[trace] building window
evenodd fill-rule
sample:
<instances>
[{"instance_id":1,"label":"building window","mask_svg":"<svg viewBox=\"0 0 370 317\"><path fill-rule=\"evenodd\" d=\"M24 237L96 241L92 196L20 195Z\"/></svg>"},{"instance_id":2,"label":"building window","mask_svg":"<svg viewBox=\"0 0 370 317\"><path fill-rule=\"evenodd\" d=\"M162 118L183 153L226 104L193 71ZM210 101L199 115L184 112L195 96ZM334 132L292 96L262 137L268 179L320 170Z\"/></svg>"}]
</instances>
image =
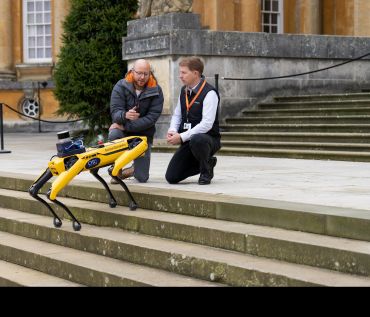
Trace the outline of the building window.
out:
<instances>
[{"instance_id":1,"label":"building window","mask_svg":"<svg viewBox=\"0 0 370 317\"><path fill-rule=\"evenodd\" d=\"M23 33L24 61L27 63L35 63L52 62L52 46L51 23L51 0L23 0Z\"/></svg>"},{"instance_id":2,"label":"building window","mask_svg":"<svg viewBox=\"0 0 370 317\"><path fill-rule=\"evenodd\" d=\"M261 0L262 28L262 32L269 33L283 33L283 0Z\"/></svg>"},{"instance_id":3,"label":"building window","mask_svg":"<svg viewBox=\"0 0 370 317\"><path fill-rule=\"evenodd\" d=\"M32 117L38 117L40 109L39 104L36 99L31 99L25 98L21 103L21 111L22 113Z\"/></svg>"}]
</instances>

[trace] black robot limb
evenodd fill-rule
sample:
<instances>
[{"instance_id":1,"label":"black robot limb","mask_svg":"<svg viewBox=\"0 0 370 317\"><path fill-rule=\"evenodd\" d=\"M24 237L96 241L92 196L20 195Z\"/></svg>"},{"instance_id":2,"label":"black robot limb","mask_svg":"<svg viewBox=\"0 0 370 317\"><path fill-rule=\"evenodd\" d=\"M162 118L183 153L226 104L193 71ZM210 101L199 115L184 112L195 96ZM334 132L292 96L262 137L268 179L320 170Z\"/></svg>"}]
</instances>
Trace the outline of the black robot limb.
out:
<instances>
[{"instance_id":1,"label":"black robot limb","mask_svg":"<svg viewBox=\"0 0 370 317\"><path fill-rule=\"evenodd\" d=\"M50 198L50 190L47 195L49 200L53 202L65 210L70 217L72 218L72 225L74 230L76 231L80 231L81 229L81 225L79 221L78 221L74 215L69 209L68 207L67 207L61 202L56 199L52 200Z\"/></svg>"},{"instance_id":2,"label":"black robot limb","mask_svg":"<svg viewBox=\"0 0 370 317\"><path fill-rule=\"evenodd\" d=\"M99 175L98 174L99 169L94 169L89 172L104 186L104 187L108 193L109 197L109 205L111 208L115 208L117 206L117 202L112 193L110 189L104 179Z\"/></svg>"},{"instance_id":3,"label":"black robot limb","mask_svg":"<svg viewBox=\"0 0 370 317\"><path fill-rule=\"evenodd\" d=\"M58 228L62 226L62 221L55 212L52 208L45 200L41 198L38 194L40 190L46 182L52 178L53 176L50 170L46 169L44 173L37 179L29 189L29 192L31 196L39 201L48 208L48 209L52 214L54 217L54 221L53 219L54 226Z\"/></svg>"},{"instance_id":4,"label":"black robot limb","mask_svg":"<svg viewBox=\"0 0 370 317\"><path fill-rule=\"evenodd\" d=\"M119 183L126 193L128 197L129 201L129 209L132 210L136 210L138 205L133 197L126 184L117 176L113 176L112 173L114 166L111 166L108 170L109 175Z\"/></svg>"}]
</instances>

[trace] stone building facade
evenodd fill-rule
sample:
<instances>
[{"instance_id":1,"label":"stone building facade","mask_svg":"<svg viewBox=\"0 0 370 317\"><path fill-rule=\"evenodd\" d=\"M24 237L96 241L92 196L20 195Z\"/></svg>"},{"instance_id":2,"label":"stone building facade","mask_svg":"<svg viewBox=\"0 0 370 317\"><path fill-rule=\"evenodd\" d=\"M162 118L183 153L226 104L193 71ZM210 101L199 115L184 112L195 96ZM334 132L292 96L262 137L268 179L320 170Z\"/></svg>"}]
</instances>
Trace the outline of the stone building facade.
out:
<instances>
[{"instance_id":1,"label":"stone building facade","mask_svg":"<svg viewBox=\"0 0 370 317\"><path fill-rule=\"evenodd\" d=\"M206 57L215 68L209 74L219 72L218 66L229 63L239 69L238 62L250 63L251 54L260 54L259 60L268 74L265 52L272 58L284 59L284 52L289 63L294 64L294 59L302 55L295 47L291 53L288 47L280 47L279 56L273 53L273 45L264 50L253 46L249 52L245 47L237 42L254 40L255 45L265 45L263 33L280 33L271 39L290 45L302 45L302 38L292 38L292 34L301 35L311 34L306 39L307 45L322 45L326 38L312 38L313 35L351 36L353 40L360 36L370 36L370 1L366 0L175 0L140 0L141 5L137 15L144 21L137 34L133 23L127 37L124 41L123 58L129 62L139 57L146 57L151 59L162 82L166 95L166 113L170 114L177 84L173 84L176 80L176 60L183 55L198 54ZM54 97L52 75L61 45L62 23L70 9L70 0L1 0L0 7L0 101L31 115L37 116L34 106L41 106L41 118L46 119L54 119L58 104ZM175 39L181 32L173 31L170 37L163 36L151 46L147 43L155 34L155 29L145 31L145 17L164 16L178 12L190 15L182 18L179 24L163 22L165 26L186 30L196 28L196 36L179 39ZM321 65L317 57L329 58L321 48L316 46L316 52L311 51L312 59L307 65L303 63L298 65L302 70L314 68ZM362 46L358 51L352 46L357 44L346 38L344 52L349 53L341 59L354 57L365 50ZM28 121L4 108L6 123ZM167 49L164 55L155 47L160 45L164 47L174 39L179 50L172 52ZM233 86L229 84L222 88L225 93L243 90L243 84ZM140 41L149 45L146 52L142 51L144 46L140 46ZM171 33L169 29L158 30L158 34ZM340 45L342 39L336 38L334 42ZM212 50L209 45L212 42L216 44ZM41 85L42 81L48 83L45 88ZM184 25L187 23L196 23L193 25ZM229 58L222 59L223 54ZM227 68L230 74L232 68ZM245 76L251 75L246 71ZM185 39L187 43L180 43Z\"/></svg>"},{"instance_id":2,"label":"stone building facade","mask_svg":"<svg viewBox=\"0 0 370 317\"><path fill-rule=\"evenodd\" d=\"M52 79L53 69L58 57L61 45L61 37L63 32L62 23L70 8L69 0L1 0L0 7L0 102L5 103L17 110L33 117L38 117L39 111L43 119L55 119L55 111L58 107L58 103L55 99L53 93L54 85ZM5 108L4 109L5 121L9 126L32 122Z\"/></svg>"},{"instance_id":3,"label":"stone building facade","mask_svg":"<svg viewBox=\"0 0 370 317\"><path fill-rule=\"evenodd\" d=\"M343 35L354 36L370 36L370 22L368 18L370 11L370 1L366 0L139 0L141 6L137 16L141 18L175 12L192 12L200 15L202 26L212 30L223 31L262 32L263 26L266 22L274 24L275 21L270 21L271 15L277 18L278 33L301 34Z\"/></svg>"}]
</instances>

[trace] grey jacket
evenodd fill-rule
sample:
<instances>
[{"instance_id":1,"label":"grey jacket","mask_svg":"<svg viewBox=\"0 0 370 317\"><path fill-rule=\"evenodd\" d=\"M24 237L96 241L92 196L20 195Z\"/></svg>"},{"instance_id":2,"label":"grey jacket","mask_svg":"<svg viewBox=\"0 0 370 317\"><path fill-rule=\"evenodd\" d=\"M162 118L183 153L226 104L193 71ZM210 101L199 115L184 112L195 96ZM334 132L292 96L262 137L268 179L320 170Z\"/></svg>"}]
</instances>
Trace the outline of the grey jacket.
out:
<instances>
[{"instance_id":1,"label":"grey jacket","mask_svg":"<svg viewBox=\"0 0 370 317\"><path fill-rule=\"evenodd\" d=\"M138 135L148 137L148 142L152 143L154 134L156 130L155 128L155 124L162 112L164 99L161 87L159 85L152 87L146 87L138 97L136 94L133 83L128 82L124 79L118 81L113 90L111 95L110 110L113 123L123 125L125 136ZM125 118L125 113L135 106L138 106L138 111L140 115L139 119L132 121Z\"/></svg>"}]
</instances>

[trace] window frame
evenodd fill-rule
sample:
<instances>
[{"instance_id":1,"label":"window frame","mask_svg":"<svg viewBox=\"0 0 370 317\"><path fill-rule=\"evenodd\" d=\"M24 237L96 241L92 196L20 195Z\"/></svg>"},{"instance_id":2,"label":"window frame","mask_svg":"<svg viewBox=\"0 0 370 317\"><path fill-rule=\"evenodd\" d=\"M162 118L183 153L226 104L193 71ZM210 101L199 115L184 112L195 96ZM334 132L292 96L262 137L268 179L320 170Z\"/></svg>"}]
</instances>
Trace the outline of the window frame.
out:
<instances>
[{"instance_id":1,"label":"window frame","mask_svg":"<svg viewBox=\"0 0 370 317\"><path fill-rule=\"evenodd\" d=\"M41 63L51 63L52 61L53 48L52 23L52 0L22 0L22 18L23 40L23 59L24 63L34 64ZM43 26L44 28L42 36L43 40L43 46L38 46L36 42L40 34L35 33L35 50L37 51L38 48L42 48L44 57L40 58L31 58L29 54L29 40L30 36L29 31L29 27L31 24L37 28L37 26ZM43 1L43 10L41 11L33 11L36 19L36 13L41 13L44 20L45 13L50 13L50 22L48 23L43 22L41 23L33 22L35 23L28 23L28 15L29 13L28 8L28 4L30 1L34 2L36 6L37 1ZM45 1L49 1L50 5L50 10L45 12L44 5ZM50 34L45 34L45 26L50 26ZM50 46L46 46L46 37L50 35ZM45 57L46 52L45 51L46 49L50 49L51 57Z\"/></svg>"},{"instance_id":2,"label":"window frame","mask_svg":"<svg viewBox=\"0 0 370 317\"><path fill-rule=\"evenodd\" d=\"M284 33L284 27L283 23L284 19L284 0L261 0L261 32L266 33L276 34L280 34ZM274 1L278 1L278 11L273 11L272 8L272 2ZM265 10L264 10L266 3L266 1L270 1L270 3L271 7L269 11ZM274 24L271 23L272 15L276 15L277 17L277 22L278 23ZM264 23L264 14L268 14L269 16L269 23ZM271 31L273 26L276 26L277 30L277 32L273 32ZM265 26L269 26L269 32L265 32L264 30Z\"/></svg>"}]
</instances>

